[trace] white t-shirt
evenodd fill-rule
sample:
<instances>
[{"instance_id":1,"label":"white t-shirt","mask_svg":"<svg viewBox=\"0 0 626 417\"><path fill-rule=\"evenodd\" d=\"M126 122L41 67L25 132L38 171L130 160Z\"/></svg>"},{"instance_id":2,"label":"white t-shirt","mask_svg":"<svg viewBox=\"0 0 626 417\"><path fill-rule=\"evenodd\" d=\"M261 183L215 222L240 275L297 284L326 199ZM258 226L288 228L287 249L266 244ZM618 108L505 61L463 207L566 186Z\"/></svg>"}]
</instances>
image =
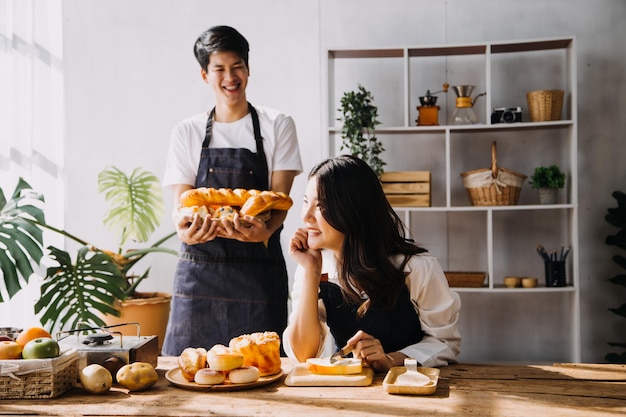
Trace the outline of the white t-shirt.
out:
<instances>
[{"instance_id":1,"label":"white t-shirt","mask_svg":"<svg viewBox=\"0 0 626 417\"><path fill-rule=\"evenodd\" d=\"M173 128L171 135L169 149L162 185L167 186L182 184L195 185L203 142L205 137L208 112L192 116L182 121ZM295 123L290 116L269 108L254 106L258 114L264 150L268 166L268 182L271 190L271 175L273 171L291 170L301 174L303 168L298 145ZM239 120L231 123L214 122L209 148L247 148L253 152L257 152L251 115L249 114Z\"/></svg>"},{"instance_id":2,"label":"white t-shirt","mask_svg":"<svg viewBox=\"0 0 626 417\"><path fill-rule=\"evenodd\" d=\"M406 283L415 309L418 313L421 327L425 334L424 338L415 344L406 347L398 351L416 360L423 366L432 367L444 366L455 362L460 350L461 337L457 327L461 303L458 293L451 291L444 273L437 259L427 253L411 256L403 271L407 274ZM326 312L324 302L320 299L317 304L322 333L317 357L329 357L338 349L326 323ZM289 321L291 323L301 296L304 277L304 269L298 265L291 293L292 311ZM328 281L339 285L338 274L332 252L324 250L322 272L328 274ZM290 327L288 326L283 335L282 342L287 357L296 358L290 343ZM399 266L403 257L398 256L395 260Z\"/></svg>"}]
</instances>

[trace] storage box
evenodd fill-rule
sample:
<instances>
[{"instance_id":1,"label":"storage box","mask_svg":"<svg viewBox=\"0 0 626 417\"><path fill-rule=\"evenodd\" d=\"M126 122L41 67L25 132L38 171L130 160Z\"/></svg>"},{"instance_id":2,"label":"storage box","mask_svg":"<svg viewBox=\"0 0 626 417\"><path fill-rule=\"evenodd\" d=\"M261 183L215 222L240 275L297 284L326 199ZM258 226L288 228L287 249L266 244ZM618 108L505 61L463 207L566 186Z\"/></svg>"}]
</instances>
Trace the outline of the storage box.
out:
<instances>
[{"instance_id":1,"label":"storage box","mask_svg":"<svg viewBox=\"0 0 626 417\"><path fill-rule=\"evenodd\" d=\"M428 171L391 171L382 173L381 179L383 190L387 197L387 199L392 206L399 206L430 207L431 203L431 173Z\"/></svg>"},{"instance_id":2,"label":"storage box","mask_svg":"<svg viewBox=\"0 0 626 417\"><path fill-rule=\"evenodd\" d=\"M72 348L64 350L60 357L49 359L36 359L0 360L0 399L24 399L55 398L73 388L78 380L78 353L76 349Z\"/></svg>"},{"instance_id":3,"label":"storage box","mask_svg":"<svg viewBox=\"0 0 626 417\"><path fill-rule=\"evenodd\" d=\"M453 271L455 272L446 271L445 275L448 281L450 287L465 287L476 288L483 287L485 279L487 275L485 272L461 272Z\"/></svg>"}]
</instances>

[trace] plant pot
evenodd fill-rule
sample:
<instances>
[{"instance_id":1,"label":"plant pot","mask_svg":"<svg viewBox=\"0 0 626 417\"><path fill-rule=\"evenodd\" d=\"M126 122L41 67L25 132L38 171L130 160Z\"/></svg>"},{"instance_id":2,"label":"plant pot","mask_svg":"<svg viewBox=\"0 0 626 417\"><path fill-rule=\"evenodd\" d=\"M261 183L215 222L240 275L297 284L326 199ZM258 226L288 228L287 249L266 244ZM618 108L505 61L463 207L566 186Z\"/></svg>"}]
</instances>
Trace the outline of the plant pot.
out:
<instances>
[{"instance_id":1,"label":"plant pot","mask_svg":"<svg viewBox=\"0 0 626 417\"><path fill-rule=\"evenodd\" d=\"M557 200L557 196L558 190L557 188L541 188L539 189L538 190L539 200L540 204L556 204Z\"/></svg>"},{"instance_id":2,"label":"plant pot","mask_svg":"<svg viewBox=\"0 0 626 417\"><path fill-rule=\"evenodd\" d=\"M103 319L107 325L112 325L136 322L140 324L140 334L143 336L150 336L154 335L158 337L158 352L160 352L164 339L169 316L171 298L171 294L158 292L146 293L137 292L133 298L129 298L122 302L117 301L115 306L119 308L121 314L119 318L111 315L104 315ZM132 336L136 336L136 328L133 326L123 326L119 328L123 335Z\"/></svg>"}]
</instances>

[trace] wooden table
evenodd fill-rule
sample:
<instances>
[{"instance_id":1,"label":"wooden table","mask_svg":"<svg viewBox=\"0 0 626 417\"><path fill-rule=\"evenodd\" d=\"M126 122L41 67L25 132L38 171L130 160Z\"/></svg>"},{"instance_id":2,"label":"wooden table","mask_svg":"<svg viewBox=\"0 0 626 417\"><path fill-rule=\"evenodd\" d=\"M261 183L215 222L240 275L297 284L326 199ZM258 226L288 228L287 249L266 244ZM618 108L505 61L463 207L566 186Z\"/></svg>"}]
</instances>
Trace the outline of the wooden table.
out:
<instances>
[{"instance_id":1,"label":"wooden table","mask_svg":"<svg viewBox=\"0 0 626 417\"><path fill-rule=\"evenodd\" d=\"M0 400L0 415L111 416L254 416L377 416L516 416L626 416L626 365L571 364L498 366L492 365L460 364L442 368L437 390L432 396L406 396L387 394L382 385L383 375L376 375L373 384L367 387L288 387L283 384L284 377L271 384L245 391L221 392L202 392L187 390L172 385L163 377L166 371L176 366L175 358L163 357L159 359L160 381L151 390L131 394L118 387L103 395L89 395L79 386L55 399L25 400ZM293 366L293 362L285 358L282 365L286 375Z\"/></svg>"}]
</instances>

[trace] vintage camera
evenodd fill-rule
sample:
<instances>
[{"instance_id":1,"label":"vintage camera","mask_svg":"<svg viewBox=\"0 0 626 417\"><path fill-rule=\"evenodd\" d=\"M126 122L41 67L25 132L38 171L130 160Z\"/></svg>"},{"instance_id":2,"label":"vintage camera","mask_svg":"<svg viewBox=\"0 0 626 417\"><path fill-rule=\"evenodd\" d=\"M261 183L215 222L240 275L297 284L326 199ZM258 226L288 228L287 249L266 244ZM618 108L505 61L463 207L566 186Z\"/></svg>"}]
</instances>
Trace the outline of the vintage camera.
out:
<instances>
[{"instance_id":1,"label":"vintage camera","mask_svg":"<svg viewBox=\"0 0 626 417\"><path fill-rule=\"evenodd\" d=\"M498 108L494 108L491 117L491 124L506 123L513 123L522 121L522 111L521 107L502 107Z\"/></svg>"}]
</instances>

